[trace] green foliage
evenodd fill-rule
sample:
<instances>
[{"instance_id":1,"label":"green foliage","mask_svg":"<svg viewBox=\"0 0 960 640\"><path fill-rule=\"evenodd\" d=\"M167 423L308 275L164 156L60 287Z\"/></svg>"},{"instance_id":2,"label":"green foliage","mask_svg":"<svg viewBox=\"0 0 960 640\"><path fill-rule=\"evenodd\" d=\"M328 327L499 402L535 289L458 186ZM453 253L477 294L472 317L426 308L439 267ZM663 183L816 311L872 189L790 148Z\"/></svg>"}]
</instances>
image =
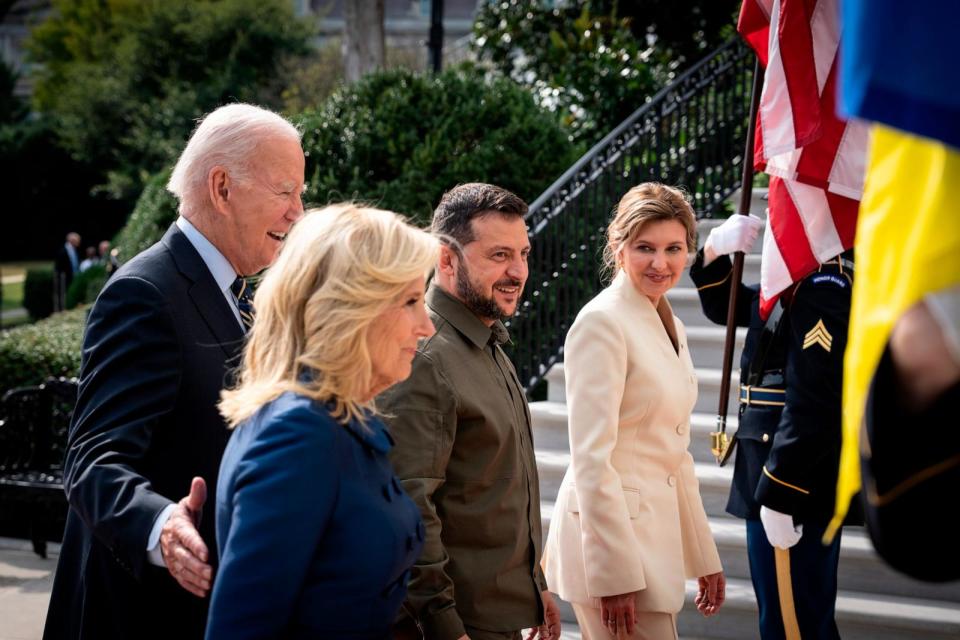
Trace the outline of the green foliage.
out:
<instances>
[{"instance_id":1,"label":"green foliage","mask_svg":"<svg viewBox=\"0 0 960 640\"><path fill-rule=\"evenodd\" d=\"M553 7L554 3L543 0L508 0L484 3L478 13L474 28L476 52L479 58L533 92L539 104L553 112L570 131L573 139L591 144L596 142L639 107L661 82L651 62L652 49L644 48L630 30L630 21L620 17L615 12L599 13L591 8L592 3L583 0Z\"/></svg>"},{"instance_id":2,"label":"green foliage","mask_svg":"<svg viewBox=\"0 0 960 640\"><path fill-rule=\"evenodd\" d=\"M97 264L92 266L76 275L66 293L65 309L73 309L80 305L94 302L107 280L108 276L104 265Z\"/></svg>"},{"instance_id":3,"label":"green foliage","mask_svg":"<svg viewBox=\"0 0 960 640\"><path fill-rule=\"evenodd\" d=\"M25 276L24 287L23 306L34 321L50 316L53 310L54 276L52 268L38 268L36 269L28 269Z\"/></svg>"},{"instance_id":4,"label":"green foliage","mask_svg":"<svg viewBox=\"0 0 960 640\"><path fill-rule=\"evenodd\" d=\"M337 88L343 85L345 80L342 41L337 37L333 37L316 47L304 58L289 59L283 66L280 72L285 81L285 87L282 92L283 108L284 113L298 113L321 106ZM394 69L401 68L413 71L422 71L425 67L425 56L421 46L392 46L388 42L385 53L385 69Z\"/></svg>"},{"instance_id":5,"label":"green foliage","mask_svg":"<svg viewBox=\"0 0 960 640\"><path fill-rule=\"evenodd\" d=\"M539 103L557 114L576 140L595 143L643 104L650 95L671 80L677 68L685 68L734 35L739 0L571 0L563 3L552 0L501 0L482 3L474 27L476 53L481 60L533 91Z\"/></svg>"},{"instance_id":6,"label":"green foliage","mask_svg":"<svg viewBox=\"0 0 960 640\"><path fill-rule=\"evenodd\" d=\"M20 121L26 114L26 106L14 93L15 86L19 75L3 61L0 59L0 124L5 124Z\"/></svg>"},{"instance_id":7,"label":"green foliage","mask_svg":"<svg viewBox=\"0 0 960 640\"><path fill-rule=\"evenodd\" d=\"M127 223L117 236L112 244L117 248L119 261L125 262L161 239L166 230L177 217L178 204L176 198L166 190L165 186L170 177L171 169L167 169L151 177L147 182Z\"/></svg>"},{"instance_id":8,"label":"green foliage","mask_svg":"<svg viewBox=\"0 0 960 640\"><path fill-rule=\"evenodd\" d=\"M175 159L197 118L221 104L234 101L249 101L279 107L281 87L276 82L278 68L289 57L306 53L313 25L295 17L290 0L171 0L144 2L137 0L53 0L54 14L32 32L28 45L34 61L41 64L34 93L37 109L54 117L63 144L77 159L108 168L110 187L115 196L126 197L138 193L144 179Z\"/></svg>"},{"instance_id":9,"label":"green foliage","mask_svg":"<svg viewBox=\"0 0 960 640\"><path fill-rule=\"evenodd\" d=\"M424 223L444 192L459 183L479 181L495 183L530 201L540 195L578 156L580 149L573 145L553 117L539 109L528 92L505 79L488 80L475 68L464 67L433 76L417 75L404 69L375 73L335 93L321 109L305 112L301 117L307 161L307 200L318 204L354 198L409 215Z\"/></svg>"},{"instance_id":10,"label":"green foliage","mask_svg":"<svg viewBox=\"0 0 960 640\"><path fill-rule=\"evenodd\" d=\"M0 332L0 392L14 387L40 384L48 377L66 376L70 377L79 376L82 340L87 311L86 306L74 310L58 313L34 324L23 326Z\"/></svg>"}]
</instances>

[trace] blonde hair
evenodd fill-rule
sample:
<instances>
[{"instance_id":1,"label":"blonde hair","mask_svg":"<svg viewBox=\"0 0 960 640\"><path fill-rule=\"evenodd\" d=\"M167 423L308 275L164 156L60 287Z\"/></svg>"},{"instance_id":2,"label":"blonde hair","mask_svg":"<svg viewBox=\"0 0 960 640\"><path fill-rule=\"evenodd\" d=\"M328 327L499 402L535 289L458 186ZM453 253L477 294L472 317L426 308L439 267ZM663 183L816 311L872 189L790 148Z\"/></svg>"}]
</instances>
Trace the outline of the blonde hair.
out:
<instances>
[{"instance_id":1,"label":"blonde hair","mask_svg":"<svg viewBox=\"0 0 960 640\"><path fill-rule=\"evenodd\" d=\"M413 280L427 275L438 259L439 243L433 236L406 223L404 218L391 212L345 203L308 211L290 232L275 264L267 271L255 295L256 320L251 330L235 387L222 392L219 408L231 428L252 416L264 405L288 391L334 405L333 415L344 424L353 418L363 421L365 410L374 411L373 401L364 397L372 386L373 368L367 337L370 324L401 295Z\"/></svg>"},{"instance_id":2,"label":"blonde hair","mask_svg":"<svg viewBox=\"0 0 960 640\"><path fill-rule=\"evenodd\" d=\"M681 223L686 231L686 242L688 254L697 251L696 233L697 229L696 217L685 193L682 189L653 182L647 182L633 187L621 198L614 215L607 229L607 241L603 253L603 269L606 275L613 276L618 270L617 255L624 246L635 239L645 225L652 222L675 220Z\"/></svg>"}]
</instances>

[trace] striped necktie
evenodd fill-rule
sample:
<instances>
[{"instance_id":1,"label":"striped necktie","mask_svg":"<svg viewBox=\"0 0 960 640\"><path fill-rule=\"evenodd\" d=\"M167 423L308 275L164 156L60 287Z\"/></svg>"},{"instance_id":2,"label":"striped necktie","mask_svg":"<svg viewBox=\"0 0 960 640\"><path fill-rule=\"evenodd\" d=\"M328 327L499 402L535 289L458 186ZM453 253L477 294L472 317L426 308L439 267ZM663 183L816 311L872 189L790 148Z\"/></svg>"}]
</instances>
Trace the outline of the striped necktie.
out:
<instances>
[{"instance_id":1,"label":"striped necktie","mask_svg":"<svg viewBox=\"0 0 960 640\"><path fill-rule=\"evenodd\" d=\"M253 303L253 290L248 284L246 279L241 277L237 277L231 286L231 290L237 300L237 305L244 328L248 333L253 324L255 313Z\"/></svg>"}]
</instances>

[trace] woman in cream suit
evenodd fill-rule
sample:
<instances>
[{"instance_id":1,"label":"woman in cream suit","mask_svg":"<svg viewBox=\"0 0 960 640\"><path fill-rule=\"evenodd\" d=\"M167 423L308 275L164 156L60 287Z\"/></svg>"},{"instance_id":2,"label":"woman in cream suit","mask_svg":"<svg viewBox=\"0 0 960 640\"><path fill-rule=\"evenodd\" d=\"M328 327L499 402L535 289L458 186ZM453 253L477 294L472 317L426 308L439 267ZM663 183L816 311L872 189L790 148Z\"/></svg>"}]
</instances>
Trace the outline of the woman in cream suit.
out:
<instances>
[{"instance_id":1,"label":"woman in cream suit","mask_svg":"<svg viewBox=\"0 0 960 640\"><path fill-rule=\"evenodd\" d=\"M685 578L699 579L698 609L706 616L717 612L724 601L725 580L699 492L693 460L687 449L690 438L690 417L697 395L697 383L682 324L674 315L665 295L683 273L688 253L695 251L695 217L681 191L653 182L634 187L623 197L608 228L605 261L614 274L612 283L582 309L567 336L564 352L572 461L560 489L543 560L548 586L572 604L585 640L612 638L676 639L676 615L684 605Z\"/></svg>"}]
</instances>

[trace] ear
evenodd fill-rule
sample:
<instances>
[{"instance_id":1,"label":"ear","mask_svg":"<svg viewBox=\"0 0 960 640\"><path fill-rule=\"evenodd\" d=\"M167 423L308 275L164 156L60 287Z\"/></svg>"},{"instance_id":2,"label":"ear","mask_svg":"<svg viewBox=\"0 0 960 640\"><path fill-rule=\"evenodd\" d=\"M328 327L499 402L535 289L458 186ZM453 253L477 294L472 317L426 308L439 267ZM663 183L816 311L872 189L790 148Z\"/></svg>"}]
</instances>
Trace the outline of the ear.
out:
<instances>
[{"instance_id":1,"label":"ear","mask_svg":"<svg viewBox=\"0 0 960 640\"><path fill-rule=\"evenodd\" d=\"M437 271L445 276L452 277L454 276L459 257L452 248L444 244L445 245L441 245L439 261Z\"/></svg>"},{"instance_id":2,"label":"ear","mask_svg":"<svg viewBox=\"0 0 960 640\"><path fill-rule=\"evenodd\" d=\"M625 244L621 244L619 248L615 247L612 242L610 245L614 258L614 263L618 268L622 268L623 264L623 253Z\"/></svg>"},{"instance_id":3,"label":"ear","mask_svg":"<svg viewBox=\"0 0 960 640\"><path fill-rule=\"evenodd\" d=\"M219 213L224 214L228 213L231 206L231 190L233 186L229 175L224 167L218 165L213 167L208 174L207 185L209 198L214 210Z\"/></svg>"}]
</instances>

